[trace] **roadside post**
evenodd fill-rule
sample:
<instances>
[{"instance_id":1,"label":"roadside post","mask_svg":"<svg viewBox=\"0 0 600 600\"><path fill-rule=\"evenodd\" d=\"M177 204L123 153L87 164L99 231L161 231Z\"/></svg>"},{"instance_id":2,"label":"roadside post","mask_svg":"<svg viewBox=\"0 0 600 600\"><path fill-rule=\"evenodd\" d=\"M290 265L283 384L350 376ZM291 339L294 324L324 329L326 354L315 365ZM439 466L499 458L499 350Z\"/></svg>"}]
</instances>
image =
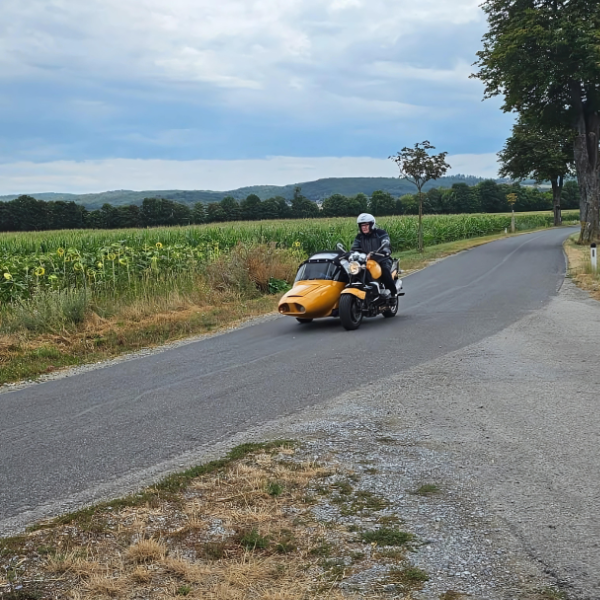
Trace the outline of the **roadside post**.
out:
<instances>
[{"instance_id":1,"label":"roadside post","mask_svg":"<svg viewBox=\"0 0 600 600\"><path fill-rule=\"evenodd\" d=\"M506 196L506 198L508 203L511 207L512 211L511 218L511 233L515 233L515 217L514 206L518 198L517 194L515 193L511 193Z\"/></svg>"},{"instance_id":2,"label":"roadside post","mask_svg":"<svg viewBox=\"0 0 600 600\"><path fill-rule=\"evenodd\" d=\"M591 260L592 270L594 273L598 273L597 262L597 247L596 243L592 243L591 246Z\"/></svg>"}]
</instances>

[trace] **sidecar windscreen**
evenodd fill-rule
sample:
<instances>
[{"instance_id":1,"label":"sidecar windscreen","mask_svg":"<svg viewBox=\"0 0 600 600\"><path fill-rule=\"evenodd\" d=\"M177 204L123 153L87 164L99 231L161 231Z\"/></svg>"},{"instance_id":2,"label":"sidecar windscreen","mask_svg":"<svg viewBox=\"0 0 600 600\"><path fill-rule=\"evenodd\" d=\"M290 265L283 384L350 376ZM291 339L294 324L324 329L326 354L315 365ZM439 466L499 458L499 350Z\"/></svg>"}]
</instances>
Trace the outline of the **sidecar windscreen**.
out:
<instances>
[{"instance_id":1,"label":"sidecar windscreen","mask_svg":"<svg viewBox=\"0 0 600 600\"><path fill-rule=\"evenodd\" d=\"M332 253L326 252L313 255L304 263L300 267L297 273L295 281L319 280L340 281L347 282L347 275L344 269L333 262L338 257L338 253Z\"/></svg>"}]
</instances>

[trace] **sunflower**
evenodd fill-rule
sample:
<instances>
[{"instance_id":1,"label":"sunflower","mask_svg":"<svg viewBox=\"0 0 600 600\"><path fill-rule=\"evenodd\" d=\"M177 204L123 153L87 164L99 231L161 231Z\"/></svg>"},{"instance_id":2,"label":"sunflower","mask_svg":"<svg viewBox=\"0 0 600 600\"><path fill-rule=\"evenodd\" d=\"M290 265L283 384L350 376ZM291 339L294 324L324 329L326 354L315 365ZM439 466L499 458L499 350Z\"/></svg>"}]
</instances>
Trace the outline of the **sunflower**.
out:
<instances>
[{"instance_id":1,"label":"sunflower","mask_svg":"<svg viewBox=\"0 0 600 600\"><path fill-rule=\"evenodd\" d=\"M293 243L293 247L297 248L301 247L301 243L300 241L296 241Z\"/></svg>"},{"instance_id":2,"label":"sunflower","mask_svg":"<svg viewBox=\"0 0 600 600\"><path fill-rule=\"evenodd\" d=\"M102 269L104 266L105 265L101 262L97 262L97 268Z\"/></svg>"},{"instance_id":3,"label":"sunflower","mask_svg":"<svg viewBox=\"0 0 600 600\"><path fill-rule=\"evenodd\" d=\"M65 254L65 250L61 247L59 247L56 252L57 252L58 256L62 256L61 257Z\"/></svg>"},{"instance_id":4,"label":"sunflower","mask_svg":"<svg viewBox=\"0 0 600 600\"><path fill-rule=\"evenodd\" d=\"M128 262L126 258L120 258L118 262L122 265L125 266L129 263Z\"/></svg>"},{"instance_id":5,"label":"sunflower","mask_svg":"<svg viewBox=\"0 0 600 600\"><path fill-rule=\"evenodd\" d=\"M73 269L78 272L84 270L84 267L81 262L75 262L73 265Z\"/></svg>"},{"instance_id":6,"label":"sunflower","mask_svg":"<svg viewBox=\"0 0 600 600\"><path fill-rule=\"evenodd\" d=\"M13 279L11 274L7 272L5 272L4 275L4 279L9 281Z\"/></svg>"},{"instance_id":7,"label":"sunflower","mask_svg":"<svg viewBox=\"0 0 600 600\"><path fill-rule=\"evenodd\" d=\"M161 249L163 248L163 244L160 242L158 242L155 244L157 249Z\"/></svg>"},{"instance_id":8,"label":"sunflower","mask_svg":"<svg viewBox=\"0 0 600 600\"><path fill-rule=\"evenodd\" d=\"M110 253L107 255L107 259L110 261L114 261L116 258L116 254L112 253Z\"/></svg>"},{"instance_id":9,"label":"sunflower","mask_svg":"<svg viewBox=\"0 0 600 600\"><path fill-rule=\"evenodd\" d=\"M38 267L34 270L34 274L36 277L40 277L44 275L45 274L45 270L44 267L40 267L42 266Z\"/></svg>"}]
</instances>

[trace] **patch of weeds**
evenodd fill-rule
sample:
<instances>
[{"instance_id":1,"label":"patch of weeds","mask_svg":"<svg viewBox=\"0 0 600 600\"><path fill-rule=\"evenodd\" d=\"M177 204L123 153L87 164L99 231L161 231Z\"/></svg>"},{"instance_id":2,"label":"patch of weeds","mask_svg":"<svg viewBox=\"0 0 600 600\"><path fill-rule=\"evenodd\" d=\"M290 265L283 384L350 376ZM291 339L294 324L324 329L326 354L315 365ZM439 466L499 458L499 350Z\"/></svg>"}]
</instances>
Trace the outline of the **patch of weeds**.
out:
<instances>
[{"instance_id":1,"label":"patch of weeds","mask_svg":"<svg viewBox=\"0 0 600 600\"><path fill-rule=\"evenodd\" d=\"M333 476L334 474L335 476L335 472L330 470L326 470L321 473L318 476L319 479L325 479Z\"/></svg>"},{"instance_id":2,"label":"patch of weeds","mask_svg":"<svg viewBox=\"0 0 600 600\"><path fill-rule=\"evenodd\" d=\"M361 536L362 541L368 543L375 543L381 546L400 546L404 545L408 542L414 540L414 535L410 533L402 531L396 528L391 528L383 527L379 529L371 531L364 531Z\"/></svg>"},{"instance_id":3,"label":"patch of weeds","mask_svg":"<svg viewBox=\"0 0 600 600\"><path fill-rule=\"evenodd\" d=\"M322 496L327 496L331 494L331 489L323 486L319 486L315 489L315 493Z\"/></svg>"},{"instance_id":4,"label":"patch of weeds","mask_svg":"<svg viewBox=\"0 0 600 600\"><path fill-rule=\"evenodd\" d=\"M393 437L387 436L376 437L376 441L385 444L392 444L396 443L396 441Z\"/></svg>"},{"instance_id":5,"label":"patch of weeds","mask_svg":"<svg viewBox=\"0 0 600 600\"><path fill-rule=\"evenodd\" d=\"M314 495L308 494L301 497L300 500L303 504L308 505L313 505L317 503L317 499Z\"/></svg>"},{"instance_id":6,"label":"patch of weeds","mask_svg":"<svg viewBox=\"0 0 600 600\"><path fill-rule=\"evenodd\" d=\"M437 485L433 484L423 484L417 491L413 492L415 495L426 496L430 496L435 495L441 493L441 489Z\"/></svg>"},{"instance_id":7,"label":"patch of weeds","mask_svg":"<svg viewBox=\"0 0 600 600\"><path fill-rule=\"evenodd\" d=\"M41 556L52 556L56 554L56 550L54 547L50 546L49 546L44 545L40 546L36 549L37 553Z\"/></svg>"},{"instance_id":8,"label":"patch of weeds","mask_svg":"<svg viewBox=\"0 0 600 600\"><path fill-rule=\"evenodd\" d=\"M380 517L379 517L377 522L382 525L393 525L401 523L401 519L400 519L395 515L384 515Z\"/></svg>"},{"instance_id":9,"label":"patch of weeds","mask_svg":"<svg viewBox=\"0 0 600 600\"><path fill-rule=\"evenodd\" d=\"M386 548L382 548L377 550L377 555L384 558L398 562L405 560L406 556L406 552L404 549L396 547L388 547Z\"/></svg>"},{"instance_id":10,"label":"patch of weeds","mask_svg":"<svg viewBox=\"0 0 600 600\"><path fill-rule=\"evenodd\" d=\"M204 558L211 560L219 560L225 558L227 553L227 547L226 543L222 542L207 542L197 546L195 551Z\"/></svg>"},{"instance_id":11,"label":"patch of weeds","mask_svg":"<svg viewBox=\"0 0 600 600\"><path fill-rule=\"evenodd\" d=\"M295 551L297 548L293 534L290 530L284 529L280 531L279 536L276 542L275 547L276 552L280 554L287 554Z\"/></svg>"},{"instance_id":12,"label":"patch of weeds","mask_svg":"<svg viewBox=\"0 0 600 600\"><path fill-rule=\"evenodd\" d=\"M353 503L358 510L364 510L366 509L374 511L382 510L388 506L388 501L383 498L368 491L360 490L354 494L356 501Z\"/></svg>"},{"instance_id":13,"label":"patch of weeds","mask_svg":"<svg viewBox=\"0 0 600 600\"><path fill-rule=\"evenodd\" d=\"M453 590L448 590L440 595L440 600L461 600L466 597L465 596L465 595L459 592L457 592Z\"/></svg>"},{"instance_id":14,"label":"patch of weeds","mask_svg":"<svg viewBox=\"0 0 600 600\"><path fill-rule=\"evenodd\" d=\"M553 588L548 587L540 591L540 593L536 596L536 600L566 600L567 596L564 592L557 590Z\"/></svg>"},{"instance_id":15,"label":"patch of weeds","mask_svg":"<svg viewBox=\"0 0 600 600\"><path fill-rule=\"evenodd\" d=\"M42 600L42 593L36 590L18 589L20 590L16 590L5 592L1 595L2 600Z\"/></svg>"},{"instance_id":16,"label":"patch of weeds","mask_svg":"<svg viewBox=\"0 0 600 600\"><path fill-rule=\"evenodd\" d=\"M374 512L382 510L388 506L388 502L384 499L368 491L359 490L354 493L351 499L338 496L331 501L343 505L340 510L341 516L349 516L367 512Z\"/></svg>"},{"instance_id":17,"label":"patch of weeds","mask_svg":"<svg viewBox=\"0 0 600 600\"><path fill-rule=\"evenodd\" d=\"M347 527L347 529L348 531L354 533L352 532L357 532L361 529L356 524L352 524Z\"/></svg>"},{"instance_id":18,"label":"patch of weeds","mask_svg":"<svg viewBox=\"0 0 600 600\"><path fill-rule=\"evenodd\" d=\"M331 555L332 547L330 543L326 541L322 540L318 545L314 547L309 550L309 555L313 556L317 556L327 558Z\"/></svg>"},{"instance_id":19,"label":"patch of weeds","mask_svg":"<svg viewBox=\"0 0 600 600\"><path fill-rule=\"evenodd\" d=\"M277 482L269 482L267 486L267 491L269 495L275 497L279 496L283 493L284 489L283 485Z\"/></svg>"},{"instance_id":20,"label":"patch of weeds","mask_svg":"<svg viewBox=\"0 0 600 600\"><path fill-rule=\"evenodd\" d=\"M346 565L343 559L338 558L336 559L329 559L321 561L320 566L324 569L327 579L332 582L338 581L342 580L345 574L346 570Z\"/></svg>"},{"instance_id":21,"label":"patch of weeds","mask_svg":"<svg viewBox=\"0 0 600 600\"><path fill-rule=\"evenodd\" d=\"M417 567L409 566L408 567L400 568L395 567L391 568L388 575L390 583L416 589L420 588L423 584L429 580L428 574L423 570Z\"/></svg>"},{"instance_id":22,"label":"patch of weeds","mask_svg":"<svg viewBox=\"0 0 600 600\"><path fill-rule=\"evenodd\" d=\"M354 473L352 473L347 476L349 480L355 483L357 483L359 480L360 482L360 476Z\"/></svg>"},{"instance_id":23,"label":"patch of weeds","mask_svg":"<svg viewBox=\"0 0 600 600\"><path fill-rule=\"evenodd\" d=\"M26 536L14 536L0 539L0 558L9 555L18 554L22 552L24 548L26 541Z\"/></svg>"},{"instance_id":24,"label":"patch of weeds","mask_svg":"<svg viewBox=\"0 0 600 600\"><path fill-rule=\"evenodd\" d=\"M374 467L367 467L364 472L367 474L372 475L379 473L379 469L378 469Z\"/></svg>"},{"instance_id":25,"label":"patch of weeds","mask_svg":"<svg viewBox=\"0 0 600 600\"><path fill-rule=\"evenodd\" d=\"M358 552L353 552L350 554L350 558L351 558L353 562L359 562L363 560L364 560L366 555L362 552L356 551Z\"/></svg>"},{"instance_id":26,"label":"patch of weeds","mask_svg":"<svg viewBox=\"0 0 600 600\"><path fill-rule=\"evenodd\" d=\"M340 495L345 496L352 494L353 489L352 485L346 480L341 480L343 481L336 482L332 484L332 487L337 490Z\"/></svg>"},{"instance_id":27,"label":"patch of weeds","mask_svg":"<svg viewBox=\"0 0 600 600\"><path fill-rule=\"evenodd\" d=\"M244 533L239 540L239 544L249 550L264 549L268 548L269 542L269 538L261 536L256 528Z\"/></svg>"},{"instance_id":28,"label":"patch of weeds","mask_svg":"<svg viewBox=\"0 0 600 600\"><path fill-rule=\"evenodd\" d=\"M176 591L176 595L186 596L190 594L192 590L192 587L188 585L181 585Z\"/></svg>"}]
</instances>

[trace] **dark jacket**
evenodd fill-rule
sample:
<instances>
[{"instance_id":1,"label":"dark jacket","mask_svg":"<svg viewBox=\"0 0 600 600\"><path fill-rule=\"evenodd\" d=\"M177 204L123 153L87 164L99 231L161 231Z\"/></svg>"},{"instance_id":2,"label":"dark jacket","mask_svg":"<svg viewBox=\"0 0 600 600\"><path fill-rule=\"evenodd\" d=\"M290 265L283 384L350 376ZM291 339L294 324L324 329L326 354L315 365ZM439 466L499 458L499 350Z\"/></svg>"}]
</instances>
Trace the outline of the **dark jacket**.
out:
<instances>
[{"instance_id":1,"label":"dark jacket","mask_svg":"<svg viewBox=\"0 0 600 600\"><path fill-rule=\"evenodd\" d=\"M374 228L368 236L360 232L356 237L351 248L352 251L361 251L367 254L377 251L382 245L384 246L378 253L386 256L373 256L372 258L378 262L383 266L390 267L392 262L389 257L391 254L391 248L390 239L388 233L382 229Z\"/></svg>"}]
</instances>

